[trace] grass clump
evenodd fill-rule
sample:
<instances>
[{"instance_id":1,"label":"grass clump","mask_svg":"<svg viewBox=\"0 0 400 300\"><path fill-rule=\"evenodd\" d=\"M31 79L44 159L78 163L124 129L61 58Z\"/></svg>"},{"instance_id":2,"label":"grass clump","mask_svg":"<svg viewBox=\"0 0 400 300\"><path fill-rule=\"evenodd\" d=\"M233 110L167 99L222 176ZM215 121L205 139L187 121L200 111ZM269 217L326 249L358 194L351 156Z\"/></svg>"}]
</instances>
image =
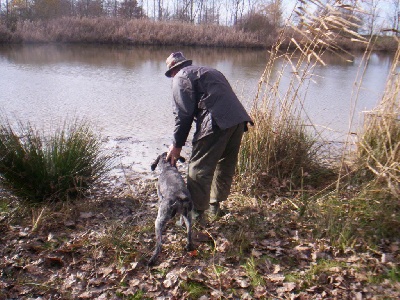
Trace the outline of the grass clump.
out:
<instances>
[{"instance_id":1,"label":"grass clump","mask_svg":"<svg viewBox=\"0 0 400 300\"><path fill-rule=\"evenodd\" d=\"M105 175L111 165L111 157L104 154L102 150L100 137L93 133L88 122L76 120L70 124L66 123L50 137L35 129L31 124L19 122L17 126L12 126L9 121L2 120L0 126L0 178L4 185L16 195L33 202L42 202L48 200L62 200L73 199L83 196L85 191L90 188Z\"/></svg>"},{"instance_id":2,"label":"grass clump","mask_svg":"<svg viewBox=\"0 0 400 300\"><path fill-rule=\"evenodd\" d=\"M260 274L257 267L257 261L252 257L250 258L248 258L246 263L243 266L246 271L248 277L250 278L251 284L254 288L258 286L263 286L265 285L265 281L263 277Z\"/></svg>"},{"instance_id":3,"label":"grass clump","mask_svg":"<svg viewBox=\"0 0 400 300\"><path fill-rule=\"evenodd\" d=\"M257 111L253 113L253 118L256 124L254 130L245 135L241 149L239 161L239 173L242 179L241 182L248 186L252 191L263 190L266 186L274 187L278 190L295 190L300 188L305 178L309 176L317 167L317 148L316 140L306 129L300 117L298 116L292 118L290 112L279 112L287 115L281 120L278 115L273 115L273 109L269 113Z\"/></svg>"}]
</instances>

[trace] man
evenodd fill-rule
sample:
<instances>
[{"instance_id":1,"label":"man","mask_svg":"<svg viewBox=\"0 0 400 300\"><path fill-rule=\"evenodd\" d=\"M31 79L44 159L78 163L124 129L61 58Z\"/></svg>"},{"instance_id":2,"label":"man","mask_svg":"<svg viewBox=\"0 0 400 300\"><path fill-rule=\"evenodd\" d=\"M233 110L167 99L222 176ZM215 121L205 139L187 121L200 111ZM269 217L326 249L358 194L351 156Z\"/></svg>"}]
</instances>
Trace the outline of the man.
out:
<instances>
[{"instance_id":1,"label":"man","mask_svg":"<svg viewBox=\"0 0 400 300\"><path fill-rule=\"evenodd\" d=\"M193 120L197 126L192 140L193 146L189 163L187 183L194 205L194 216L204 223L204 213L207 209L215 216L221 216L220 203L228 198L235 170L242 134L247 130L247 123L252 123L251 119L233 91L223 74L216 70L208 67L192 65L192 60L187 60L181 52L174 52L166 60L168 70L165 75L174 79L172 85L174 105L175 125L172 144L169 149L167 159L174 166L188 137Z\"/></svg>"}]
</instances>

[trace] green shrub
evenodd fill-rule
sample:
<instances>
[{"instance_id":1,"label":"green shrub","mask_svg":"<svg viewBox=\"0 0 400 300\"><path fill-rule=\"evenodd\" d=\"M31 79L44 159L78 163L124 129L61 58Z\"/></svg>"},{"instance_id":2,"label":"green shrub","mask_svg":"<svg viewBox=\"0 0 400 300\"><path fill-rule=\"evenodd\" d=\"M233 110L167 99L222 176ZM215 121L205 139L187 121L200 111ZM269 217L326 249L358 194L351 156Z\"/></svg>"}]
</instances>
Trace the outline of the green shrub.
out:
<instances>
[{"instance_id":1,"label":"green shrub","mask_svg":"<svg viewBox=\"0 0 400 300\"><path fill-rule=\"evenodd\" d=\"M38 131L30 124L23 124L19 121L18 126L11 126L9 121L1 120L0 125L0 179L15 195L34 202L39 202L47 200L63 200L72 199L82 196L84 192L105 175L111 165L111 157L102 153L100 137L91 132L88 122L76 120L70 124L66 123L50 137Z\"/></svg>"}]
</instances>

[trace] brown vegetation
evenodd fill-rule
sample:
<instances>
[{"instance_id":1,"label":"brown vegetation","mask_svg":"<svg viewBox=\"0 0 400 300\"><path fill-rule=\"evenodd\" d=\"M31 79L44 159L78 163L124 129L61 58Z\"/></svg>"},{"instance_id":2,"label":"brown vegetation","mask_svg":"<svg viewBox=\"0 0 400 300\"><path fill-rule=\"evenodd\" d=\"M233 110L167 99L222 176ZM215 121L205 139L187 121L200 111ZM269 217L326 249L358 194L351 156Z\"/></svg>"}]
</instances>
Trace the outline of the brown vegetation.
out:
<instances>
[{"instance_id":1,"label":"brown vegetation","mask_svg":"<svg viewBox=\"0 0 400 300\"><path fill-rule=\"evenodd\" d=\"M137 45L168 45L214 47L227 47L270 48L279 38L283 48L297 48L289 42L292 36L300 36L298 29L286 28L282 31L285 35L283 40L276 27L270 24L267 19L261 16L259 21L255 16L245 19L236 26L232 27L210 24L195 25L188 23L159 21L155 22L147 19L123 19L102 17L90 18L63 17L58 19L30 21L18 21L10 28L0 22L0 43L91 43ZM351 39L338 36L336 40L336 47L345 51L362 51L366 49L366 44L352 41ZM374 40L374 50L379 51L395 51L397 46L395 39L391 37L377 36ZM325 47L322 43L318 47Z\"/></svg>"},{"instance_id":2,"label":"brown vegetation","mask_svg":"<svg viewBox=\"0 0 400 300\"><path fill-rule=\"evenodd\" d=\"M11 32L5 28L0 28L9 38L10 42L39 43L57 42L68 43L104 43L138 45L177 45L231 47L260 47L265 46L263 42L258 40L255 34L248 33L228 27L213 25L200 25L196 26L179 22L154 22L149 20L139 19L130 20L107 18L66 18L47 21L22 21L17 24L15 31Z\"/></svg>"}]
</instances>

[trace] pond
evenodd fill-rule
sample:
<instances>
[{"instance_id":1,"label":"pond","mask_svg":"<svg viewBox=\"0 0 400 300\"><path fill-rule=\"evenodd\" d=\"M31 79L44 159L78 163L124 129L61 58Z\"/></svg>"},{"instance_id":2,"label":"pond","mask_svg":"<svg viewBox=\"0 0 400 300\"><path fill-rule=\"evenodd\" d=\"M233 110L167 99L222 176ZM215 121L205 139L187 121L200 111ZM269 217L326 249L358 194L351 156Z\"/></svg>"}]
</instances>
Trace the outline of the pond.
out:
<instances>
[{"instance_id":1,"label":"pond","mask_svg":"<svg viewBox=\"0 0 400 300\"><path fill-rule=\"evenodd\" d=\"M207 48L133 47L73 45L17 45L12 46L0 46L0 101L1 113L11 118L30 122L38 128L50 129L59 126L67 119L84 118L91 121L104 138L108 149L118 155L116 172L127 172L143 174L149 173L151 163L157 155L166 150L171 141L173 126L171 80L163 75L166 70L165 59L173 51L182 50L187 58L193 59L194 64L212 66L223 72L245 106L249 109L257 91L259 79L265 67L268 56L267 51L263 50ZM393 56L386 54L373 54L364 75L357 102L352 101L352 95L360 69L361 53L350 62L332 55L323 57L329 66L317 68L317 73L307 90L305 109L313 124L329 133L328 138L339 142L349 131L349 120L354 105L354 124L350 131L358 130L360 123L362 112L374 108L379 101L384 88ZM184 149L184 156L190 154L190 142ZM289 77L289 72L284 76Z\"/></svg>"}]
</instances>

